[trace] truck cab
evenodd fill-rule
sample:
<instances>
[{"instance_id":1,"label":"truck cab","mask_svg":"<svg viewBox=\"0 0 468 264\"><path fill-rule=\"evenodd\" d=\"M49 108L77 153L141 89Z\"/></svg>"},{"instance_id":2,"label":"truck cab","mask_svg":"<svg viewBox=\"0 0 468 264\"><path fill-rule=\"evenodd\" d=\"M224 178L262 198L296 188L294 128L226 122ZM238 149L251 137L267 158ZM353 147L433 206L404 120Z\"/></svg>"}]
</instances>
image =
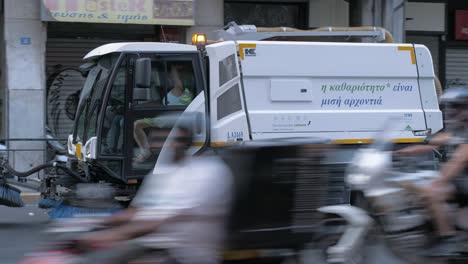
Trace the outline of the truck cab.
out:
<instances>
[{"instance_id":1,"label":"truck cab","mask_svg":"<svg viewBox=\"0 0 468 264\"><path fill-rule=\"evenodd\" d=\"M133 182L142 178L152 170L157 159L161 147L152 143L161 141L160 137L167 137L167 133L157 132L162 121L157 117L171 113L183 113L190 104L192 109L200 100L199 108L201 112L205 112L206 90L205 74L201 55L195 46L189 45L158 43L116 43L102 46L90 52L84 59L93 65L88 67L87 78L80 97L73 134L68 139L69 152L88 165L85 172L94 174L98 172L101 176L125 182ZM198 130L200 136L201 148L206 140L205 124L200 123ZM137 80L135 73L142 64L147 71L142 80Z\"/></svg>"}]
</instances>

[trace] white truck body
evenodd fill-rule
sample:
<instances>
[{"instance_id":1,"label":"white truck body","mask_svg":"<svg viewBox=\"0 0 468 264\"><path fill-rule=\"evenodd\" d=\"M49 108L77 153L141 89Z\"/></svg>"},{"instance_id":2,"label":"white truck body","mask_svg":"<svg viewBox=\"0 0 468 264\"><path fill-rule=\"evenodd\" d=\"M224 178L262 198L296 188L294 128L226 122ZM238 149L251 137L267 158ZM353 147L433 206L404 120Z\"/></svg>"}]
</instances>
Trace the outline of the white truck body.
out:
<instances>
[{"instance_id":1,"label":"white truck body","mask_svg":"<svg viewBox=\"0 0 468 264\"><path fill-rule=\"evenodd\" d=\"M410 143L420 141L424 138L424 131L429 130L433 133L442 129L442 115L439 109L434 82L434 74L431 55L428 49L421 45L346 43L274 42L259 41L255 42L224 42L206 47L210 62L211 142L220 142L237 140L236 135L244 141L248 140L291 137L322 137L334 140L338 143L367 143L389 118L402 118L404 125L397 141ZM217 103L220 97L230 89L239 89L245 100L242 109L219 120L216 115L220 110ZM238 51L240 55L236 58L238 75L225 83L219 83L219 69L221 62ZM247 118L251 129L246 124Z\"/></svg>"},{"instance_id":2,"label":"white truck body","mask_svg":"<svg viewBox=\"0 0 468 264\"><path fill-rule=\"evenodd\" d=\"M90 52L84 59L95 59L111 53L195 53L207 61L209 73L205 74L207 88L195 97L184 112L199 112L209 126L203 127L196 136L196 141L191 151L195 153L207 145L214 147L253 140L304 137L314 137L330 139L339 144L368 144L390 118L400 118L403 122L395 141L399 143L418 143L423 141L427 135L441 130L443 126L442 114L439 110L432 59L429 50L422 45L402 44L341 43L266 41L225 41L206 46L204 51L199 51L192 45L161 43L120 43L104 45ZM89 138L78 147L71 135L68 144L70 154L78 156L82 160L98 158L96 137ZM168 161L169 151L163 149L159 155L155 170Z\"/></svg>"}]
</instances>

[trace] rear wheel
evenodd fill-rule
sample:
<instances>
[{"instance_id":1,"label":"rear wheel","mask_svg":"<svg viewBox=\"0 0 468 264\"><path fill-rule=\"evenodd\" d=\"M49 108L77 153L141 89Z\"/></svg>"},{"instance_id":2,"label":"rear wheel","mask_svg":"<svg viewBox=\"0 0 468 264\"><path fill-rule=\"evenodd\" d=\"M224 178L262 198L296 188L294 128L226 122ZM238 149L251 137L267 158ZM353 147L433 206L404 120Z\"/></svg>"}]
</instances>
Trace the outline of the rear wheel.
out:
<instances>
[{"instance_id":1,"label":"rear wheel","mask_svg":"<svg viewBox=\"0 0 468 264\"><path fill-rule=\"evenodd\" d=\"M424 255L427 247L430 243L428 234L430 234L430 228L429 224L420 227L420 228L409 231L405 231L390 233L384 231L384 225L382 217L376 217L375 220L377 221L379 228L379 233L382 238L383 246L385 247L399 259L406 263L421 264L419 263L430 264L446 263L437 259L426 257Z\"/></svg>"}]
</instances>

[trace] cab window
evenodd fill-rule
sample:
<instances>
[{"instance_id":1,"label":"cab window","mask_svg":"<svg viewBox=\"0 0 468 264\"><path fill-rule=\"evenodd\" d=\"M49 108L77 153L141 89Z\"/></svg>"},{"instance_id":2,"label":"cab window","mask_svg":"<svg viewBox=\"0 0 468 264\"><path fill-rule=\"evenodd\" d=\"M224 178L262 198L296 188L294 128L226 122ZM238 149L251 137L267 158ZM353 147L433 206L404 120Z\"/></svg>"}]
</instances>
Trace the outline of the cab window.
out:
<instances>
[{"instance_id":1,"label":"cab window","mask_svg":"<svg viewBox=\"0 0 468 264\"><path fill-rule=\"evenodd\" d=\"M134 85L132 98L133 102L132 121L132 148L129 154L132 158L130 162L131 172L132 175L144 175L154 168L155 163L159 155L162 145L167 137L168 128L163 116L168 113L181 114L201 91L203 87L197 87L197 83L194 70L195 60L195 56L181 56L173 57L155 56L151 58L151 84L149 88L140 88Z\"/></svg>"},{"instance_id":2,"label":"cab window","mask_svg":"<svg viewBox=\"0 0 468 264\"><path fill-rule=\"evenodd\" d=\"M148 88L141 88L135 87L133 91L133 102L136 107L153 107L157 106L161 107L180 106L186 106L193 100L196 94L198 94L194 76L193 65L191 60L181 60L173 61L152 59L151 66L152 66L151 81L151 86Z\"/></svg>"},{"instance_id":3,"label":"cab window","mask_svg":"<svg viewBox=\"0 0 468 264\"><path fill-rule=\"evenodd\" d=\"M117 54L110 54L99 59L93 69L91 69L84 86L80 97L77 114L77 124L75 128L74 142L78 141L85 142L90 138L96 136L97 130L97 121L99 112L102 104L102 100L108 79L113 66L117 60L119 55Z\"/></svg>"},{"instance_id":4,"label":"cab window","mask_svg":"<svg viewBox=\"0 0 468 264\"><path fill-rule=\"evenodd\" d=\"M118 68L111 86L110 94L104 110L104 118L102 126L102 141L101 154L115 156L123 154L124 131L125 113L125 90L127 65L125 61Z\"/></svg>"}]
</instances>

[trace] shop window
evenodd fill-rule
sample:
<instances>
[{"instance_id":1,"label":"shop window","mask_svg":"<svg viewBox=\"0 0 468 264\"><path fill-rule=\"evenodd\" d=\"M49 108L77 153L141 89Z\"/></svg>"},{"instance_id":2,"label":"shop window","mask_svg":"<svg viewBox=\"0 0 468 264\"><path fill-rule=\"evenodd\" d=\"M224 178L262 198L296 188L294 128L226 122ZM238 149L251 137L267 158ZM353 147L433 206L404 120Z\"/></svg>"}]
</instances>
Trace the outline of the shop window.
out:
<instances>
[{"instance_id":1,"label":"shop window","mask_svg":"<svg viewBox=\"0 0 468 264\"><path fill-rule=\"evenodd\" d=\"M280 26L298 28L303 28L307 27L307 19L306 15L307 5L303 3L273 3L251 2L237 2L225 1L224 7L225 19L225 24L233 21L240 25L245 24L251 24L260 27L276 27Z\"/></svg>"}]
</instances>

